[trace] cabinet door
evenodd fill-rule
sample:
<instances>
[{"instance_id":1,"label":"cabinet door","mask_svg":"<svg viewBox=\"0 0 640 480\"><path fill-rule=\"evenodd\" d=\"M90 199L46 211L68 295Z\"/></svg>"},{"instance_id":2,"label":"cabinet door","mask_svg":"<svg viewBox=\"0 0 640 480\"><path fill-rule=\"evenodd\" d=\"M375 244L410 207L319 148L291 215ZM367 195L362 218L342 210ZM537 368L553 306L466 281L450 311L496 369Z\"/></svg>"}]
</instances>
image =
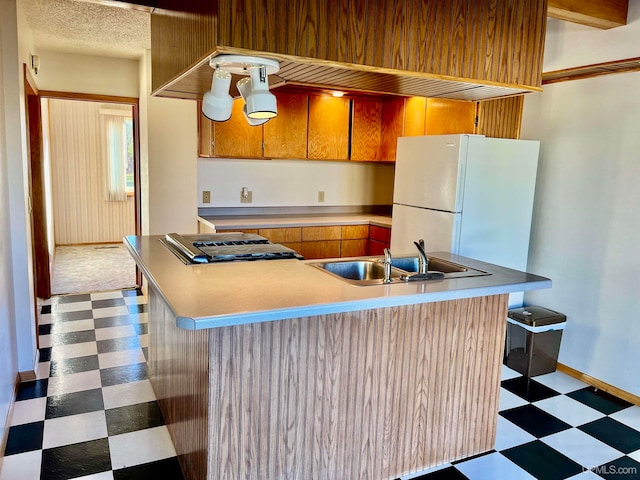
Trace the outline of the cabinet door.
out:
<instances>
[{"instance_id":1,"label":"cabinet door","mask_svg":"<svg viewBox=\"0 0 640 480\"><path fill-rule=\"evenodd\" d=\"M397 145L397 138L403 134L404 125L405 103L405 98L401 98L383 102L382 107L382 138L381 161L395 162Z\"/></svg>"},{"instance_id":2,"label":"cabinet door","mask_svg":"<svg viewBox=\"0 0 640 480\"><path fill-rule=\"evenodd\" d=\"M242 111L245 102L240 98L234 100L231 118L224 122L213 122L213 154L217 157L237 157L262 158L262 147L263 131L262 126L250 126L247 122Z\"/></svg>"},{"instance_id":3,"label":"cabinet door","mask_svg":"<svg viewBox=\"0 0 640 480\"><path fill-rule=\"evenodd\" d=\"M363 225L346 225L341 227L341 237L343 240L348 239L367 239L369 236L369 227L368 223Z\"/></svg>"},{"instance_id":4,"label":"cabinet door","mask_svg":"<svg viewBox=\"0 0 640 480\"><path fill-rule=\"evenodd\" d=\"M202 114L202 101L197 101L198 121L198 156L201 157L208 158L213 157L213 124L215 123Z\"/></svg>"},{"instance_id":5,"label":"cabinet door","mask_svg":"<svg viewBox=\"0 0 640 480\"><path fill-rule=\"evenodd\" d=\"M420 136L425 134L425 116L427 101L426 97L408 97L405 102L405 110L404 127L402 136Z\"/></svg>"},{"instance_id":6,"label":"cabinet door","mask_svg":"<svg viewBox=\"0 0 640 480\"><path fill-rule=\"evenodd\" d=\"M343 97L322 96L310 95L309 100L308 150L308 159L333 160L347 160L349 145L349 118L350 100Z\"/></svg>"},{"instance_id":7,"label":"cabinet door","mask_svg":"<svg viewBox=\"0 0 640 480\"><path fill-rule=\"evenodd\" d=\"M353 239L351 240L342 240L341 249L341 257L355 257L364 256L368 255L369 250L368 247L369 239Z\"/></svg>"},{"instance_id":8,"label":"cabinet door","mask_svg":"<svg viewBox=\"0 0 640 480\"><path fill-rule=\"evenodd\" d=\"M381 242L387 243L390 241L390 237L391 229L387 227L383 227L375 225L370 225L370 239Z\"/></svg>"},{"instance_id":9,"label":"cabinet door","mask_svg":"<svg viewBox=\"0 0 640 480\"><path fill-rule=\"evenodd\" d=\"M313 241L336 240L341 240L341 226L311 226L307 227L302 227L302 242Z\"/></svg>"},{"instance_id":10,"label":"cabinet door","mask_svg":"<svg viewBox=\"0 0 640 480\"><path fill-rule=\"evenodd\" d=\"M277 101L278 116L264 124L264 157L271 158L303 159L307 158L308 99L308 95L303 94L285 93L274 91Z\"/></svg>"},{"instance_id":11,"label":"cabinet door","mask_svg":"<svg viewBox=\"0 0 640 480\"><path fill-rule=\"evenodd\" d=\"M475 122L477 103L468 101L451 100L434 98L427 99L426 116L426 126L425 131L426 135L475 133Z\"/></svg>"},{"instance_id":12,"label":"cabinet door","mask_svg":"<svg viewBox=\"0 0 640 480\"><path fill-rule=\"evenodd\" d=\"M259 234L274 243L295 243L301 241L301 227L292 227L286 228L263 228L259 229Z\"/></svg>"},{"instance_id":13,"label":"cabinet door","mask_svg":"<svg viewBox=\"0 0 640 480\"><path fill-rule=\"evenodd\" d=\"M331 241L310 241L301 243L299 253L306 259L340 258L340 250L341 244L340 240L333 240Z\"/></svg>"},{"instance_id":14,"label":"cabinet door","mask_svg":"<svg viewBox=\"0 0 640 480\"><path fill-rule=\"evenodd\" d=\"M381 138L382 118L382 102L378 100L355 98L352 101L352 122L351 145L351 161L380 161Z\"/></svg>"}]
</instances>

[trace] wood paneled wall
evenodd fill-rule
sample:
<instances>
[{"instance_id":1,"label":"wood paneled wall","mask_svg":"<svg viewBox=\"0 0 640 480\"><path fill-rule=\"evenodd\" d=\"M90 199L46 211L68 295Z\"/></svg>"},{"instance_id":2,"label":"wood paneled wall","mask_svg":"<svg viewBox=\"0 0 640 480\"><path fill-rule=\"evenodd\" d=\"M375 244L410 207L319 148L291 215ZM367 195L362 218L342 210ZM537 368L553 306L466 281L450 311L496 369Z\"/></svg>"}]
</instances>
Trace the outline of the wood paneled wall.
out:
<instances>
[{"instance_id":1,"label":"wood paneled wall","mask_svg":"<svg viewBox=\"0 0 640 480\"><path fill-rule=\"evenodd\" d=\"M227 46L357 64L523 85L540 86L546 15L546 1L523 2L519 0L387 0L339 0L332 2L309 0L286 2L275 0L246 1L220 0L218 14L218 44Z\"/></svg>"},{"instance_id":2,"label":"wood paneled wall","mask_svg":"<svg viewBox=\"0 0 640 480\"><path fill-rule=\"evenodd\" d=\"M176 319L153 286L149 284L149 337L150 341L148 363L149 377L175 446L186 479L205 479L207 474L207 446L208 432L207 428L208 410L208 362L208 332L179 329L175 324Z\"/></svg>"},{"instance_id":3,"label":"wood paneled wall","mask_svg":"<svg viewBox=\"0 0 640 480\"><path fill-rule=\"evenodd\" d=\"M92 243L121 242L123 236L135 234L135 221L134 198L130 196L126 202L114 202L106 201L107 181L106 155L99 111L101 103L69 100L49 99L50 153L53 206L54 237L57 245ZM110 105L114 109L131 108L130 106Z\"/></svg>"},{"instance_id":4,"label":"wood paneled wall","mask_svg":"<svg viewBox=\"0 0 640 480\"><path fill-rule=\"evenodd\" d=\"M152 14L153 91L178 77L215 50L230 49L272 53L296 57L421 73L523 86L540 87L541 80L547 1L493 0L339 0L332 2L301 0L286 2L275 0L230 0L187 2L164 0L166 6ZM188 3L190 11L182 12Z\"/></svg>"},{"instance_id":5,"label":"wood paneled wall","mask_svg":"<svg viewBox=\"0 0 640 480\"><path fill-rule=\"evenodd\" d=\"M420 470L430 466L493 449L495 440L501 363L506 317L506 297L497 296L263 323L211 330L210 377L210 467L209 479L236 478L306 478L323 479L354 478L385 479Z\"/></svg>"},{"instance_id":6,"label":"wood paneled wall","mask_svg":"<svg viewBox=\"0 0 640 480\"><path fill-rule=\"evenodd\" d=\"M184 72L196 62L207 56L213 51L216 44L217 32L215 27L217 4L216 0L157 0L156 5L151 15L152 59L152 91L156 90L173 78Z\"/></svg>"},{"instance_id":7,"label":"wood paneled wall","mask_svg":"<svg viewBox=\"0 0 640 480\"><path fill-rule=\"evenodd\" d=\"M479 102L478 107L478 122L477 133L489 137L518 139L520 135L524 98L522 95L503 99L489 100Z\"/></svg>"},{"instance_id":8,"label":"wood paneled wall","mask_svg":"<svg viewBox=\"0 0 640 480\"><path fill-rule=\"evenodd\" d=\"M358 478L387 479L492 449L495 441L507 301L506 295L389 308L210 329L206 331L185 331L175 327L175 317L152 288L150 292L150 365L152 382L188 480L312 478L317 479ZM202 457L205 439L208 458Z\"/></svg>"}]
</instances>

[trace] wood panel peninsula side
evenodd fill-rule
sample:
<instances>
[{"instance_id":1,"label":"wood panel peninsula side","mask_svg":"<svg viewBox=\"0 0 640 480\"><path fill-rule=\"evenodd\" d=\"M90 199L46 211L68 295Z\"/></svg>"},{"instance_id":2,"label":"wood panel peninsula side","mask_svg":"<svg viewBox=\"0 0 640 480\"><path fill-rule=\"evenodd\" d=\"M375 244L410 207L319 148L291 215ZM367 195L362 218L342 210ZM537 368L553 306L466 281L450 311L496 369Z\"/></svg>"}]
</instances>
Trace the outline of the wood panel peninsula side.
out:
<instances>
[{"instance_id":1,"label":"wood panel peninsula side","mask_svg":"<svg viewBox=\"0 0 640 480\"><path fill-rule=\"evenodd\" d=\"M142 237L125 237L125 243L148 281L149 313L149 375L187 479L322 479L355 478L390 479L493 449L495 441L500 377L509 292L550 287L550 279L444 253L432 255L489 273L484 276L357 287L299 260L240 262L186 266L160 243L158 236Z\"/></svg>"}]
</instances>

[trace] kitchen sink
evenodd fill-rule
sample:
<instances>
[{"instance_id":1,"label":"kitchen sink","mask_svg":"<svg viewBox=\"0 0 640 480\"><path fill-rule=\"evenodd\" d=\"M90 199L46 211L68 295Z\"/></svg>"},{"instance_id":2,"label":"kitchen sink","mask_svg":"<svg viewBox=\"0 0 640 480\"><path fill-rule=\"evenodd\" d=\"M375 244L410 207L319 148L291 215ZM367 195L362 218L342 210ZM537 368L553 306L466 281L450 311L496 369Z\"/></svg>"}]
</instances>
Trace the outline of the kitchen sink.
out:
<instances>
[{"instance_id":1,"label":"kitchen sink","mask_svg":"<svg viewBox=\"0 0 640 480\"><path fill-rule=\"evenodd\" d=\"M313 266L357 285L365 285L382 284L384 277L384 265L377 259L370 259L366 260L337 261L321 262L313 262L309 264ZM398 279L405 272L394 268L391 268L391 279Z\"/></svg>"},{"instance_id":2,"label":"kitchen sink","mask_svg":"<svg viewBox=\"0 0 640 480\"><path fill-rule=\"evenodd\" d=\"M428 268L431 271L439 271L444 273L465 272L470 269L462 265L436 258L429 257ZM411 273L419 272L419 260L417 256L411 256L409 257L402 257L392 258L391 267L395 267Z\"/></svg>"},{"instance_id":3,"label":"kitchen sink","mask_svg":"<svg viewBox=\"0 0 640 480\"><path fill-rule=\"evenodd\" d=\"M380 285L384 283L384 257L369 257L364 259L346 260L338 260L309 262L308 265L312 266L352 284L361 286L370 285ZM429 257L429 273L434 275L420 278L416 281L440 280L475 276L490 275L490 273L434 257ZM391 270L391 283L403 283L411 280L411 276L418 272L419 261L417 256L392 257Z\"/></svg>"}]
</instances>

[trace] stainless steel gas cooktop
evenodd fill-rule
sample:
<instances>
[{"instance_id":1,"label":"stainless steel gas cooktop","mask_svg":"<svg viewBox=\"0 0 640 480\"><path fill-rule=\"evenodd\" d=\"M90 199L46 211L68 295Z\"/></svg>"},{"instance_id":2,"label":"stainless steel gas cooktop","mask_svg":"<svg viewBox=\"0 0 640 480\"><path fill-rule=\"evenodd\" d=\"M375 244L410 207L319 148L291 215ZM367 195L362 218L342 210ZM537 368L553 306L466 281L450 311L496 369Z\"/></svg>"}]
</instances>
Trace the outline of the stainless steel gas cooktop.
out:
<instances>
[{"instance_id":1,"label":"stainless steel gas cooktop","mask_svg":"<svg viewBox=\"0 0 640 480\"><path fill-rule=\"evenodd\" d=\"M196 264L221 262L267 260L286 259L302 259L303 257L293 250L282 245L272 243L267 239L259 235L240 233L223 233L181 236L175 233L170 233L160 240L164 245L186 264Z\"/></svg>"}]
</instances>

